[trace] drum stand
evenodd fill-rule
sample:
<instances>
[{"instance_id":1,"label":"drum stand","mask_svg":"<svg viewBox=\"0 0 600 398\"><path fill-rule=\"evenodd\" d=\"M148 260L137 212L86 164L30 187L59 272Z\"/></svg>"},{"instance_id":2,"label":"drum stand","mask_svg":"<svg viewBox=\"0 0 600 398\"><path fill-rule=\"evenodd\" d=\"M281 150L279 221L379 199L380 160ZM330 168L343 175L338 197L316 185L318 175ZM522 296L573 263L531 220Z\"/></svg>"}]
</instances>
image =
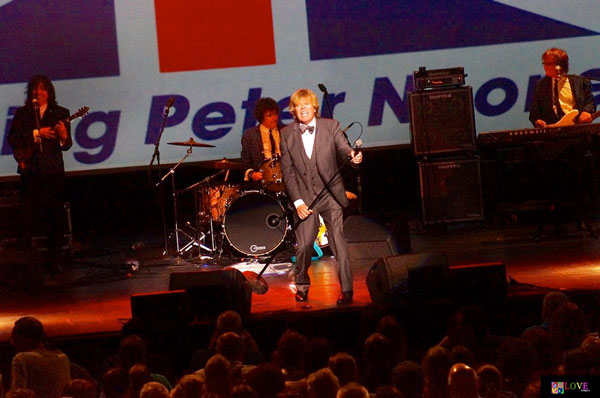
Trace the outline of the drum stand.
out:
<instances>
[{"instance_id":1,"label":"drum stand","mask_svg":"<svg viewBox=\"0 0 600 398\"><path fill-rule=\"evenodd\" d=\"M190 241L186 244L178 250L178 254L181 255L197 247L199 251L198 256L201 259L208 259L217 260L215 259L221 256L222 246L218 248L215 239L215 232L214 223L209 211L209 231L203 232L199 230L198 222L195 228L191 226L188 221L187 226L193 231L193 235L177 229L177 223L175 233L181 233ZM227 171L228 170L222 170L209 176L198 182L182 190L177 192L178 195L193 189L204 186L208 186L213 179ZM208 235L210 236L210 242L205 242L207 241ZM203 251L208 253L208 255L202 255ZM198 203L198 198L195 198L195 202ZM210 247L205 244L210 243ZM196 209L196 218L198 213Z\"/></svg>"},{"instance_id":2,"label":"drum stand","mask_svg":"<svg viewBox=\"0 0 600 398\"><path fill-rule=\"evenodd\" d=\"M174 231L171 233L166 241L163 255L168 255L168 241L175 235L176 251L178 257L190 248L188 247L189 243L182 248L180 246L180 240L179 235L182 234L189 238L193 238L190 235L178 227L177 195L180 193L175 190L175 170L192 154L192 145L187 150L185 156L175 165L156 183L156 187L162 184L167 177L171 176L171 183L173 203L174 223Z\"/></svg>"}]
</instances>

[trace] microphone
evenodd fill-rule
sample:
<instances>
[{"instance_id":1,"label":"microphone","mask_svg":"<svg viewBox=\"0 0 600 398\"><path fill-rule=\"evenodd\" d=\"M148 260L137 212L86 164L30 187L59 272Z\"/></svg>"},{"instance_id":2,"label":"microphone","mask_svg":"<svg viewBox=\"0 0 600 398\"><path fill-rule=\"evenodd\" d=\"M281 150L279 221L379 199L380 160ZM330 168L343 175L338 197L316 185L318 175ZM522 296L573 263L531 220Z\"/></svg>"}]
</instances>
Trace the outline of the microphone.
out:
<instances>
[{"instance_id":1,"label":"microphone","mask_svg":"<svg viewBox=\"0 0 600 398\"><path fill-rule=\"evenodd\" d=\"M318 87L320 90L322 92L327 95L328 95L328 93L327 89L324 84L320 83L319 82Z\"/></svg>"},{"instance_id":2,"label":"microphone","mask_svg":"<svg viewBox=\"0 0 600 398\"><path fill-rule=\"evenodd\" d=\"M175 100L175 98L174 97L170 97L166 103L165 108L164 106L164 111L165 115L169 115L168 114L170 108L173 104Z\"/></svg>"},{"instance_id":3,"label":"microphone","mask_svg":"<svg viewBox=\"0 0 600 398\"><path fill-rule=\"evenodd\" d=\"M358 139L355 143L355 152L357 153L362 152L360 151L363 143L361 139Z\"/></svg>"},{"instance_id":4,"label":"microphone","mask_svg":"<svg viewBox=\"0 0 600 398\"><path fill-rule=\"evenodd\" d=\"M32 101L32 105L34 109L36 130L37 128L38 132L38 136L36 141L39 145L40 152L42 152L43 147L42 146L42 141L40 135L39 137L40 123L40 107L37 98L33 98Z\"/></svg>"},{"instance_id":5,"label":"microphone","mask_svg":"<svg viewBox=\"0 0 600 398\"><path fill-rule=\"evenodd\" d=\"M558 77L561 77L563 75L562 68L560 65L556 65L555 68L557 72Z\"/></svg>"}]
</instances>

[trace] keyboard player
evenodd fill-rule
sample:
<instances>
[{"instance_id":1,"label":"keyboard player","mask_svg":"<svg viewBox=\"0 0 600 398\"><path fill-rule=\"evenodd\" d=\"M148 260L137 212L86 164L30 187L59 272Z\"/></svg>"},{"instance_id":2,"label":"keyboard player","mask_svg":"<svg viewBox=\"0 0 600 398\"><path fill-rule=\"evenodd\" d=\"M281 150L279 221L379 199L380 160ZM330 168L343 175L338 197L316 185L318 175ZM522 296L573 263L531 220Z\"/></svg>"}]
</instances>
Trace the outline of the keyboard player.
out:
<instances>
[{"instance_id":1,"label":"keyboard player","mask_svg":"<svg viewBox=\"0 0 600 398\"><path fill-rule=\"evenodd\" d=\"M563 140L539 143L530 148L528 159L537 171L551 203L549 213L540 220L537 235L542 235L545 223L550 222L558 232L563 231L562 223L574 217L578 229L586 231L592 236L597 237L597 232L589 225L596 199L595 175L596 171L596 159L594 145L588 140L582 139L569 143ZM569 59L566 51L558 48L550 48L543 53L542 60L545 76L537 83L529 117L534 127L544 127L558 122L567 114L574 110L578 111L578 116L573 122L580 123L591 123L595 107L590 81L580 76L567 75L569 68Z\"/></svg>"},{"instance_id":2,"label":"keyboard player","mask_svg":"<svg viewBox=\"0 0 600 398\"><path fill-rule=\"evenodd\" d=\"M537 82L529 118L535 127L541 127L558 122L564 115L573 110L579 110L578 123L592 123L591 115L595 110L594 98L592 93L591 84L589 80L579 76L567 75L569 68L569 58L567 52L558 48L550 48L543 53L542 62L546 76Z\"/></svg>"}]
</instances>

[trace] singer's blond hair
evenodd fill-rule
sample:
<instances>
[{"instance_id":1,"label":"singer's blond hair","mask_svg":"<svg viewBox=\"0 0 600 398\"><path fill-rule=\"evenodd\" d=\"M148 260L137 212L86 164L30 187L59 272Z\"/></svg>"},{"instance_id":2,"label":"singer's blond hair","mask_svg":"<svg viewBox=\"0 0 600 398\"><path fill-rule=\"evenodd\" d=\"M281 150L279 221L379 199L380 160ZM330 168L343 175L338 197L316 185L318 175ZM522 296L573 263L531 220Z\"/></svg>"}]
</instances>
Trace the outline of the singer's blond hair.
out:
<instances>
[{"instance_id":1,"label":"singer's blond hair","mask_svg":"<svg viewBox=\"0 0 600 398\"><path fill-rule=\"evenodd\" d=\"M289 106L289 110L292 114L296 120L297 118L294 111L294 107L298 105L302 100L308 99L309 102L313 107L315 111L315 116L319 118L319 105L318 100L316 94L311 90L306 88L302 88L295 91L290 98Z\"/></svg>"}]
</instances>

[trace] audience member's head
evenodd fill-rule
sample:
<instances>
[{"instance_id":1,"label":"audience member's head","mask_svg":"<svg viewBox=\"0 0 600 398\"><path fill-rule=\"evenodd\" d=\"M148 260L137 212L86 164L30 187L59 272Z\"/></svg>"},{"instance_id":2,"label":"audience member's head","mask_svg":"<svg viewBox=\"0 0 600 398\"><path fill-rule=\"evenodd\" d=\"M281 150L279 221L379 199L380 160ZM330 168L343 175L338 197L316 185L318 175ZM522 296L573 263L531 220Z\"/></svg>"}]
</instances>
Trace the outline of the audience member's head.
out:
<instances>
[{"instance_id":1,"label":"audience member's head","mask_svg":"<svg viewBox=\"0 0 600 398\"><path fill-rule=\"evenodd\" d=\"M156 382L147 382L142 388L139 394L139 398L169 398L169 391L165 386L160 383Z\"/></svg>"},{"instance_id":2,"label":"audience member's head","mask_svg":"<svg viewBox=\"0 0 600 398\"><path fill-rule=\"evenodd\" d=\"M436 346L429 348L422 360L422 368L424 379L424 391L426 390L429 396L434 397L443 397L447 395L447 379L449 371L452 365L450 352L441 346Z\"/></svg>"},{"instance_id":3,"label":"audience member's head","mask_svg":"<svg viewBox=\"0 0 600 398\"><path fill-rule=\"evenodd\" d=\"M64 387L63 392L63 397L80 398L96 398L98 394L96 386L90 381L85 379L73 379Z\"/></svg>"},{"instance_id":4,"label":"audience member's head","mask_svg":"<svg viewBox=\"0 0 600 398\"><path fill-rule=\"evenodd\" d=\"M483 397L487 397L498 396L498 394L502 389L502 376L498 368L490 364L484 364L477 369L477 375L479 379L479 395Z\"/></svg>"},{"instance_id":5,"label":"audience member's head","mask_svg":"<svg viewBox=\"0 0 600 398\"><path fill-rule=\"evenodd\" d=\"M391 379L392 385L402 393L407 398L418 398L422 397L424 385L423 373L420 365L412 361L403 361L395 366L392 372Z\"/></svg>"},{"instance_id":6,"label":"audience member's head","mask_svg":"<svg viewBox=\"0 0 600 398\"><path fill-rule=\"evenodd\" d=\"M363 370L361 376L361 381L364 386L371 391L375 390L378 386L383 385L388 383L394 362L394 356L392 347L387 337L379 333L374 333L366 339L363 346Z\"/></svg>"},{"instance_id":7,"label":"audience member's head","mask_svg":"<svg viewBox=\"0 0 600 398\"><path fill-rule=\"evenodd\" d=\"M546 328L538 327L530 327L523 332L521 337L525 340L529 342L535 351L537 360L538 360L537 367L542 373L554 372L558 367L561 361L561 352L550 333Z\"/></svg>"},{"instance_id":8,"label":"audience member's head","mask_svg":"<svg viewBox=\"0 0 600 398\"><path fill-rule=\"evenodd\" d=\"M309 375L307 379L307 389L309 398L336 398L339 387L339 383L337 378L331 370L327 368L323 368Z\"/></svg>"},{"instance_id":9,"label":"audience member's head","mask_svg":"<svg viewBox=\"0 0 600 398\"><path fill-rule=\"evenodd\" d=\"M37 319L33 317L22 317L15 322L11 334L11 340L17 352L33 350L41 345L44 339L44 329L42 323Z\"/></svg>"},{"instance_id":10,"label":"audience member's head","mask_svg":"<svg viewBox=\"0 0 600 398\"><path fill-rule=\"evenodd\" d=\"M600 338L598 338L598 334L594 333L587 336L581 345L581 348L589 354L593 360L592 365L592 374L600 374Z\"/></svg>"},{"instance_id":11,"label":"audience member's head","mask_svg":"<svg viewBox=\"0 0 600 398\"><path fill-rule=\"evenodd\" d=\"M226 332L234 332L240 334L243 330L243 325L241 316L235 311L230 310L224 312L219 315L216 322L215 329L218 336Z\"/></svg>"},{"instance_id":12,"label":"audience member's head","mask_svg":"<svg viewBox=\"0 0 600 398\"><path fill-rule=\"evenodd\" d=\"M537 398L541 397L541 380L539 379L534 381L533 381L528 384L523 391L522 398Z\"/></svg>"},{"instance_id":13,"label":"audience member's head","mask_svg":"<svg viewBox=\"0 0 600 398\"><path fill-rule=\"evenodd\" d=\"M398 363L402 361L406 358L407 347L407 343L404 329L394 316L386 316L379 320L377 325L376 332L380 333L386 337L387 337L391 344L394 351L394 362Z\"/></svg>"},{"instance_id":14,"label":"audience member's head","mask_svg":"<svg viewBox=\"0 0 600 398\"><path fill-rule=\"evenodd\" d=\"M552 314L549 321L549 330L561 350L564 351L574 348L579 347L582 343L587 335L588 330L586 318L584 312L573 302L565 302L558 307Z\"/></svg>"},{"instance_id":15,"label":"audience member's head","mask_svg":"<svg viewBox=\"0 0 600 398\"><path fill-rule=\"evenodd\" d=\"M478 398L478 387L477 374L475 370L467 365L462 363L457 363L451 367L448 376L448 390L450 398Z\"/></svg>"},{"instance_id":16,"label":"audience member's head","mask_svg":"<svg viewBox=\"0 0 600 398\"><path fill-rule=\"evenodd\" d=\"M275 352L273 354L273 362L279 366L289 376L294 374L302 369L302 357L308 342L307 338L298 332L293 330L286 330L279 339Z\"/></svg>"},{"instance_id":17,"label":"audience member's head","mask_svg":"<svg viewBox=\"0 0 600 398\"><path fill-rule=\"evenodd\" d=\"M477 360L475 355L470 349L466 347L461 345L457 345L452 348L451 353L451 359L452 363L463 363L473 368L477 367Z\"/></svg>"},{"instance_id":18,"label":"audience member's head","mask_svg":"<svg viewBox=\"0 0 600 398\"><path fill-rule=\"evenodd\" d=\"M350 382L358 382L358 371L357 364L354 358L349 354L344 352L340 352L330 357L328 362L328 366L336 376L338 379L340 386L342 386Z\"/></svg>"},{"instance_id":19,"label":"audience member's head","mask_svg":"<svg viewBox=\"0 0 600 398\"><path fill-rule=\"evenodd\" d=\"M530 343L522 338L513 338L511 337L506 339L498 349L498 367L502 374L506 383L504 388L520 396L523 389L528 382L532 374L537 371L536 367L538 362L535 351Z\"/></svg>"},{"instance_id":20,"label":"audience member's head","mask_svg":"<svg viewBox=\"0 0 600 398\"><path fill-rule=\"evenodd\" d=\"M204 380L196 375L192 374L190 375L186 375L181 378L175 387L171 390L171 398L196 398L201 396L205 391L204 384Z\"/></svg>"},{"instance_id":21,"label":"audience member's head","mask_svg":"<svg viewBox=\"0 0 600 398\"><path fill-rule=\"evenodd\" d=\"M104 394L105 398L125 398L129 397L130 390L129 385L129 378L128 371L122 368L114 368L109 370L103 375L102 380L102 390Z\"/></svg>"},{"instance_id":22,"label":"audience member's head","mask_svg":"<svg viewBox=\"0 0 600 398\"><path fill-rule=\"evenodd\" d=\"M231 391L230 398L259 398L257 393L250 386L246 384L241 384L234 386Z\"/></svg>"},{"instance_id":23,"label":"audience member's head","mask_svg":"<svg viewBox=\"0 0 600 398\"><path fill-rule=\"evenodd\" d=\"M34 391L28 389L20 388L18 389L17 389L13 392L7 392L6 397L9 398L36 398L36 395Z\"/></svg>"},{"instance_id":24,"label":"audience member's head","mask_svg":"<svg viewBox=\"0 0 600 398\"><path fill-rule=\"evenodd\" d=\"M563 364L562 366L563 374L570 375L589 375L592 371L594 360L588 352L578 347L565 351L563 355Z\"/></svg>"},{"instance_id":25,"label":"audience member's head","mask_svg":"<svg viewBox=\"0 0 600 398\"><path fill-rule=\"evenodd\" d=\"M332 352L330 344L328 340L324 338L312 338L307 344L305 348L303 360L303 368L306 374L312 373L327 366L328 360Z\"/></svg>"},{"instance_id":26,"label":"audience member's head","mask_svg":"<svg viewBox=\"0 0 600 398\"><path fill-rule=\"evenodd\" d=\"M149 370L145 364L138 363L132 366L129 370L129 381L131 389L131 393L132 397L138 397L141 390L144 385L149 382L153 381L151 374Z\"/></svg>"},{"instance_id":27,"label":"audience member's head","mask_svg":"<svg viewBox=\"0 0 600 398\"><path fill-rule=\"evenodd\" d=\"M226 332L217 337L216 352L224 356L227 360L232 361L236 361L243 362L246 352L246 347L244 343L243 338L238 334L234 332Z\"/></svg>"},{"instance_id":28,"label":"audience member's head","mask_svg":"<svg viewBox=\"0 0 600 398\"><path fill-rule=\"evenodd\" d=\"M205 384L207 392L214 392L218 394L228 394L232 386L230 374L230 364L225 357L219 354L214 354L208 361L204 370L206 378Z\"/></svg>"},{"instance_id":29,"label":"audience member's head","mask_svg":"<svg viewBox=\"0 0 600 398\"><path fill-rule=\"evenodd\" d=\"M259 365L246 374L246 383L262 398L274 398L285 388L285 381L282 373L279 367L275 365L266 363Z\"/></svg>"},{"instance_id":30,"label":"audience member's head","mask_svg":"<svg viewBox=\"0 0 600 398\"><path fill-rule=\"evenodd\" d=\"M370 398L368 390L363 386L355 382L351 382L340 388L336 398Z\"/></svg>"},{"instance_id":31,"label":"audience member's head","mask_svg":"<svg viewBox=\"0 0 600 398\"><path fill-rule=\"evenodd\" d=\"M121 340L117 356L117 366L122 368L128 370L134 365L139 363L144 364L146 363L146 352L145 343L142 338L136 335L129 335Z\"/></svg>"},{"instance_id":32,"label":"audience member's head","mask_svg":"<svg viewBox=\"0 0 600 398\"><path fill-rule=\"evenodd\" d=\"M374 394L376 398L404 398L404 395L398 390L394 387L390 386L380 386L375 390L375 394Z\"/></svg>"},{"instance_id":33,"label":"audience member's head","mask_svg":"<svg viewBox=\"0 0 600 398\"><path fill-rule=\"evenodd\" d=\"M544 322L549 322L550 319L555 310L561 305L566 302L571 301L569 297L565 294L561 292L557 291L553 291L546 294L543 299L541 315Z\"/></svg>"}]
</instances>

